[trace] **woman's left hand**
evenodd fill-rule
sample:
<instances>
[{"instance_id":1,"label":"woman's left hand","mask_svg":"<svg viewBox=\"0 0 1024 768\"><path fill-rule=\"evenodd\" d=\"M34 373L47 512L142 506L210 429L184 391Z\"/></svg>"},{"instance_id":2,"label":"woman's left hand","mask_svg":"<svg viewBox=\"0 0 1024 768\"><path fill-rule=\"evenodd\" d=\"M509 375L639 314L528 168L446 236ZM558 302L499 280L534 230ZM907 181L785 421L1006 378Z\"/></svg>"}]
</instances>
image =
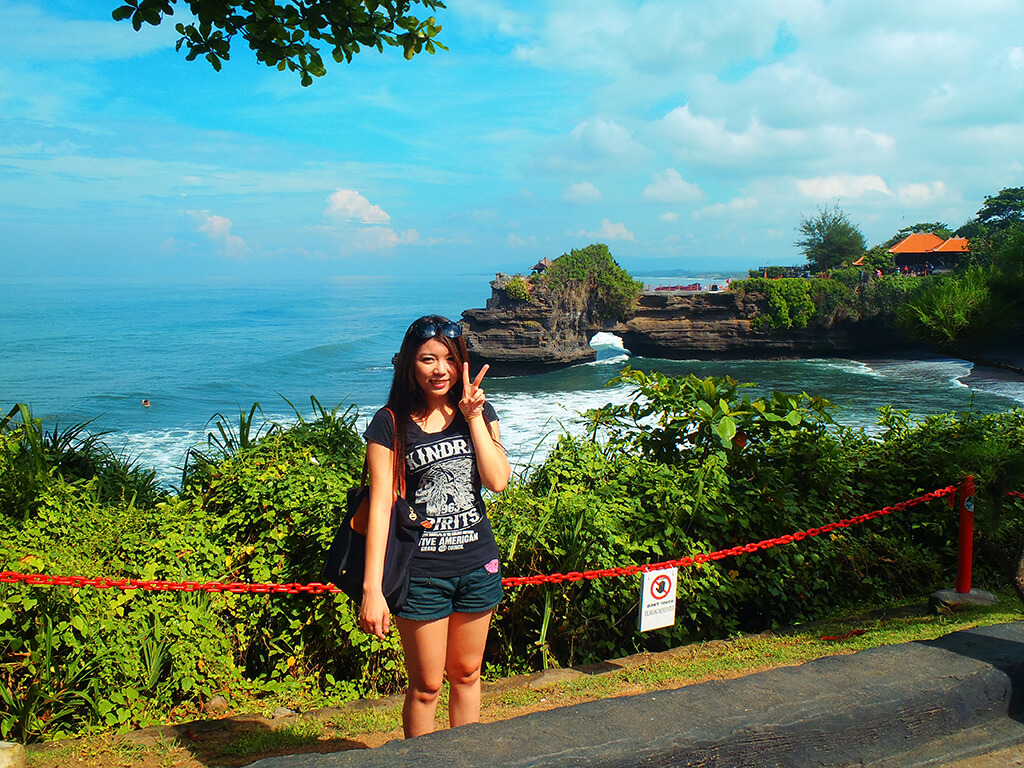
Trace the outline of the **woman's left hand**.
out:
<instances>
[{"instance_id":1,"label":"woman's left hand","mask_svg":"<svg viewBox=\"0 0 1024 768\"><path fill-rule=\"evenodd\" d=\"M463 396L459 403L459 407L467 421L483 414L483 407L486 399L483 391L479 386L489 368L486 364L482 367L475 379L470 379L469 363L465 362L463 366Z\"/></svg>"}]
</instances>

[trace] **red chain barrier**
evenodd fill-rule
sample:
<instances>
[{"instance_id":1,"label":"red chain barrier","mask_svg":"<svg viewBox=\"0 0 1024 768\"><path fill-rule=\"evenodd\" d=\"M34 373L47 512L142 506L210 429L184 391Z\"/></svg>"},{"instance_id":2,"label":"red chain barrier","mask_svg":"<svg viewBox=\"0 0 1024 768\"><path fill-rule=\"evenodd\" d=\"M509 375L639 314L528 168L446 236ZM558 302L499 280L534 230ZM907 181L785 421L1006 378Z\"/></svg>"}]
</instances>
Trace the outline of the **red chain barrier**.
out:
<instances>
[{"instance_id":1,"label":"red chain barrier","mask_svg":"<svg viewBox=\"0 0 1024 768\"><path fill-rule=\"evenodd\" d=\"M0 575L0 583L23 583L33 586L64 586L76 588L87 587L128 590L138 589L150 591L218 592L247 593L285 593L290 594L307 593L312 594L339 593L342 591L333 585L314 582L307 584L291 583L279 584L275 583L217 582L177 582L162 580L143 580L127 578L120 579L105 577L56 576L45 574L23 574L11 571L2 571Z\"/></svg>"},{"instance_id":2,"label":"red chain barrier","mask_svg":"<svg viewBox=\"0 0 1024 768\"><path fill-rule=\"evenodd\" d=\"M635 575L643 572L672 567L686 567L770 548L782 544L788 544L842 529L956 493L956 485L939 489L924 495L870 512L807 530L704 554L656 563L578 572L504 578L501 583L506 587L568 582ZM255 593L320 594L342 592L336 586L316 582L307 584L291 583L282 584L270 583L175 582L162 580L117 579L108 577L54 576L46 574L25 574L4 570L0 575L0 583L24 583L31 586L63 586L76 588L89 587L108 589L163 591ZM1011 492L1009 495L1024 497L1023 493Z\"/></svg>"},{"instance_id":3,"label":"red chain barrier","mask_svg":"<svg viewBox=\"0 0 1024 768\"><path fill-rule=\"evenodd\" d=\"M808 530L705 554L638 566L631 566L592 571L505 578L502 582L503 586L518 586L602 578L632 575L643 572L675 567L690 567L698 563L705 563L773 547L780 544L787 544L845 528L905 509L915 505L954 494L958 486L952 485L921 496L873 511Z\"/></svg>"}]
</instances>

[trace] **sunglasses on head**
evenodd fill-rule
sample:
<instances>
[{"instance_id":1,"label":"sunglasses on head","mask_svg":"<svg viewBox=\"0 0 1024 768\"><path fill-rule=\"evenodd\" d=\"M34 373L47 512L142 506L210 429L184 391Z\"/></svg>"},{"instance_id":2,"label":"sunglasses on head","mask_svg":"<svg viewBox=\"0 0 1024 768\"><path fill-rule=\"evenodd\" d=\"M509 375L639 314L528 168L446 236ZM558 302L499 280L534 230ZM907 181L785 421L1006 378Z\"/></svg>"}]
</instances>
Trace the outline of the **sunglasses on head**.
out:
<instances>
[{"instance_id":1,"label":"sunglasses on head","mask_svg":"<svg viewBox=\"0 0 1024 768\"><path fill-rule=\"evenodd\" d=\"M459 338L462 334L462 329L460 325L451 321L437 322L433 322L424 320L418 322L413 325L413 331L416 336L421 339L428 339L440 334L448 338Z\"/></svg>"}]
</instances>

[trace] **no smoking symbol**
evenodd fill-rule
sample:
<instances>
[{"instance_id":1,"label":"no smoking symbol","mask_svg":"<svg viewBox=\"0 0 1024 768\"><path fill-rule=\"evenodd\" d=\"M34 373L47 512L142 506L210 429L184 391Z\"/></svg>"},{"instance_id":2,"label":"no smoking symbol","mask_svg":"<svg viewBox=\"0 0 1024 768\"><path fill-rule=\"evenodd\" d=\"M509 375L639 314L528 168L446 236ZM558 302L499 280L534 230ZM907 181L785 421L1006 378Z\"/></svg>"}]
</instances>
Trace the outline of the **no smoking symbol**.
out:
<instances>
[{"instance_id":1,"label":"no smoking symbol","mask_svg":"<svg viewBox=\"0 0 1024 768\"><path fill-rule=\"evenodd\" d=\"M651 595L657 600L662 600L669 594L672 584L672 579L664 575L660 575L652 581L650 588Z\"/></svg>"}]
</instances>

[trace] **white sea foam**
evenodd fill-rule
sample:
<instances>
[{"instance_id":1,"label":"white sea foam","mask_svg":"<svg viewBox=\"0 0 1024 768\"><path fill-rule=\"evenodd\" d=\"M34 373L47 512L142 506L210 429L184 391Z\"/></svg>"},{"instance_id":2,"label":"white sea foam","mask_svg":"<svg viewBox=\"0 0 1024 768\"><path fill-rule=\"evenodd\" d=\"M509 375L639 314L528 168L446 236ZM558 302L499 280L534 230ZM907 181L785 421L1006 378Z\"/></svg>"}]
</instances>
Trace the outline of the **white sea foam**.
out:
<instances>
[{"instance_id":1,"label":"white sea foam","mask_svg":"<svg viewBox=\"0 0 1024 768\"><path fill-rule=\"evenodd\" d=\"M627 353L603 358L600 357L596 360L584 364L584 365L593 366L615 364L620 364L628 362L630 359L630 355Z\"/></svg>"},{"instance_id":2,"label":"white sea foam","mask_svg":"<svg viewBox=\"0 0 1024 768\"><path fill-rule=\"evenodd\" d=\"M952 358L939 358L924 360L897 360L875 361L870 364L873 370L885 378L898 382L908 381L920 384L943 384L956 387L966 386L960 380L970 374L973 364L964 360Z\"/></svg>"},{"instance_id":3,"label":"white sea foam","mask_svg":"<svg viewBox=\"0 0 1024 768\"><path fill-rule=\"evenodd\" d=\"M972 381L970 387L975 390L1011 399L1024 406L1024 382L1020 381L998 380L984 380Z\"/></svg>"},{"instance_id":4,"label":"white sea foam","mask_svg":"<svg viewBox=\"0 0 1024 768\"><path fill-rule=\"evenodd\" d=\"M1024 379L1010 372L1005 372L999 369L984 368L979 371L972 368L972 375L965 380L960 382L963 386L968 386L975 391L1007 398L1016 402L1019 406L1024 403Z\"/></svg>"},{"instance_id":5,"label":"white sea foam","mask_svg":"<svg viewBox=\"0 0 1024 768\"><path fill-rule=\"evenodd\" d=\"M872 377L883 378L884 374L876 370L868 363L861 361L838 359L821 359L810 359L805 362L823 368L838 370L856 375L870 376Z\"/></svg>"},{"instance_id":6,"label":"white sea foam","mask_svg":"<svg viewBox=\"0 0 1024 768\"><path fill-rule=\"evenodd\" d=\"M605 332L598 332L591 338L589 343L592 348L597 349L603 347L621 350L625 350L621 338L614 334Z\"/></svg>"},{"instance_id":7,"label":"white sea foam","mask_svg":"<svg viewBox=\"0 0 1024 768\"><path fill-rule=\"evenodd\" d=\"M875 410L883 402L910 409L918 416L935 412L965 409L989 396L1004 399L1001 409L1013 403L1024 403L1024 379L974 376L964 382L959 380L971 372L971 364L958 359L934 359L922 361L845 361L805 360L802 364L820 371L834 371L843 390L844 409L836 417L845 426L862 427L870 433L877 433ZM586 429L579 413L610 403L619 404L629 402L629 386L604 387L600 385L614 374L615 363L627 359L625 355L538 378L505 379L516 384L488 394L500 414L502 439L517 472L542 461L563 433L582 435ZM217 431L214 424L197 423L173 428L125 431L109 438L108 444L143 466L154 469L160 482L167 487L179 485L184 458L190 447L206 448L206 434ZM287 410L264 413L266 419L286 426L295 422L295 414ZM359 403L360 418L356 426L360 434L379 404ZM951 398L952 393L961 391L969 384L978 400L962 395ZM604 365L610 370L607 376L597 372L578 375ZM534 388L547 384L552 388L538 391ZM567 384L578 389L563 389Z\"/></svg>"},{"instance_id":8,"label":"white sea foam","mask_svg":"<svg viewBox=\"0 0 1024 768\"><path fill-rule=\"evenodd\" d=\"M183 467L188 450L193 447L205 448L206 432L202 429L173 428L122 433L121 452L123 456L145 468L155 470L158 483L165 487L177 486L180 482ZM112 448L117 449L116 437L109 442Z\"/></svg>"},{"instance_id":9,"label":"white sea foam","mask_svg":"<svg viewBox=\"0 0 1024 768\"><path fill-rule=\"evenodd\" d=\"M550 392L541 394L533 393L512 393L502 395L498 404L503 444L518 472L530 464L535 464L544 458L563 433L582 435L585 431L584 423L579 414L587 410L599 407L609 403L618 404L627 402L629 391L624 385L601 390Z\"/></svg>"}]
</instances>

